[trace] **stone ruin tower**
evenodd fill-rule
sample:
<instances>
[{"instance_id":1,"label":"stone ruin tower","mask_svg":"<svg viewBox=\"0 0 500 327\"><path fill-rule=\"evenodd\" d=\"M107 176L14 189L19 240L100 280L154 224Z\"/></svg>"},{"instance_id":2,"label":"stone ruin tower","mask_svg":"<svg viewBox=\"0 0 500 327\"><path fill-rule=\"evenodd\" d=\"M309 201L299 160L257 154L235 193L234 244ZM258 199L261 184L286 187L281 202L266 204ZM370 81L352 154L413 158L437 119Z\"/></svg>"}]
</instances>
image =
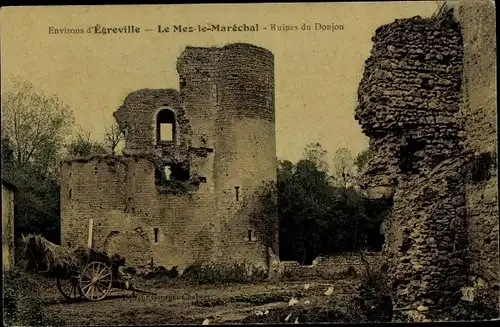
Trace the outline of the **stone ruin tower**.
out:
<instances>
[{"instance_id":1,"label":"stone ruin tower","mask_svg":"<svg viewBox=\"0 0 500 327\"><path fill-rule=\"evenodd\" d=\"M481 306L499 310L499 291L498 206L496 156L496 67L495 20L493 3L466 1L431 18L416 17L398 20L378 28L373 39L374 45L359 86L356 116L365 134L370 137L370 149L374 155L360 183L367 197L387 200L392 206L392 211L383 223L385 242L383 251L388 261L388 278L394 307L401 310L394 313L395 319L401 321L426 321L444 319L458 301L481 301Z\"/></svg>"},{"instance_id":2,"label":"stone ruin tower","mask_svg":"<svg viewBox=\"0 0 500 327\"><path fill-rule=\"evenodd\" d=\"M255 192L265 182L276 180L275 102L274 89L274 55L267 50L250 44L237 43L218 48L187 47L178 59L179 89L143 89L130 93L114 114L117 122L125 131L125 147L121 156L96 156L72 159L63 164L61 172L61 217L62 245L88 244L89 220L93 219L92 234L93 246L106 249L110 253L123 253L129 262L137 266L153 263L168 268L176 266L182 269L196 261L215 261L248 262L268 269L270 253L249 221L249 215L258 203L254 199Z\"/></svg>"}]
</instances>

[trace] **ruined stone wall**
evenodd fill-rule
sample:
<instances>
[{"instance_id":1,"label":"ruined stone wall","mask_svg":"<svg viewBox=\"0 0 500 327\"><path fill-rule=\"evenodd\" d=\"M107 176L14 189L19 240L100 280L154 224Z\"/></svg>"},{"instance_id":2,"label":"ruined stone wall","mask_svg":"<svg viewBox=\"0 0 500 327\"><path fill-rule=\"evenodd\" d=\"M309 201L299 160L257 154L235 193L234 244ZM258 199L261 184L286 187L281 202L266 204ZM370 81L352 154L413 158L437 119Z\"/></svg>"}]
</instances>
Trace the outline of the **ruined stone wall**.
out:
<instances>
[{"instance_id":1,"label":"ruined stone wall","mask_svg":"<svg viewBox=\"0 0 500 327\"><path fill-rule=\"evenodd\" d=\"M120 213L124 212L125 206L125 194L123 186L125 182L125 165L120 158L113 158L107 160L103 159L90 162L86 160L72 161L63 164L61 168L61 189L60 193L61 209L61 244L75 246L78 244L86 245L88 236L89 224L90 219L96 219L104 212L111 212ZM107 215L102 218L107 219ZM99 227L99 222L95 225Z\"/></svg>"},{"instance_id":2,"label":"ruined stone wall","mask_svg":"<svg viewBox=\"0 0 500 327\"><path fill-rule=\"evenodd\" d=\"M285 261L281 262L283 269L283 276L287 278L330 278L339 279L351 277L360 277L367 273L365 264L358 253L342 253L342 254L317 257L313 262L313 264L308 266L301 265L296 261ZM364 259L370 269L374 270L378 269L383 261L380 251L374 253L366 253Z\"/></svg>"},{"instance_id":3,"label":"ruined stone wall","mask_svg":"<svg viewBox=\"0 0 500 327\"><path fill-rule=\"evenodd\" d=\"M498 239L499 232L498 207L498 190L496 156L497 151L496 60L496 42L495 33L496 29L495 8L492 1L465 1L459 5L458 15L464 40L464 81L462 89L462 112L465 122L464 126L466 137L465 149L470 157L469 170L466 187L467 197L467 216L468 230L469 272L472 278L480 278L486 281L484 286L491 295L489 306L499 307L499 293L500 275ZM474 176L479 168L483 171L483 176Z\"/></svg>"},{"instance_id":4,"label":"ruined stone wall","mask_svg":"<svg viewBox=\"0 0 500 327\"><path fill-rule=\"evenodd\" d=\"M444 317L440 309L451 307L467 288L467 294L462 300L477 302L480 307L499 310L499 279L496 106L496 56L494 4L489 1L459 1L452 4L440 14L428 19L417 17L402 20L380 27L373 38L374 44L371 56L366 62L365 73L359 87L356 116L364 131L370 138L370 149L376 154L360 183L367 197L384 198L393 203L392 213L383 225L385 237L384 252L389 261L389 271L395 307L406 307L419 309L396 312L396 320L419 321Z\"/></svg>"},{"instance_id":5,"label":"ruined stone wall","mask_svg":"<svg viewBox=\"0 0 500 327\"><path fill-rule=\"evenodd\" d=\"M206 190L205 185L200 185L198 189L181 195L165 194L158 192L154 183L155 165L146 158L134 157L121 157L119 161L114 157L96 157L83 162L74 161L63 165L64 183L60 194L66 194L67 199L61 199L62 220L61 224L63 244L87 244L89 219L93 219L93 239L95 247L104 249L110 253L123 253L130 264L138 266L148 264L153 260L154 264L167 267L178 266L181 270L199 258L210 258L213 240L210 231L214 220L211 192ZM157 241L155 241L155 228L158 229ZM91 176L96 180L87 180Z\"/></svg>"},{"instance_id":6,"label":"ruined stone wall","mask_svg":"<svg viewBox=\"0 0 500 327\"><path fill-rule=\"evenodd\" d=\"M83 158L67 162L62 168L61 209L63 242L86 243L89 218L95 218L94 238L99 247L106 241L107 250L122 252L135 263L142 264L153 259L155 263L167 267L177 266L181 269L198 259L217 261L243 261L267 267L267 250L253 231L251 240L247 239L252 228L249 221L254 193L263 182L276 180L276 158L274 104L274 57L269 51L249 44L233 44L220 48L200 48L188 47L181 55L177 64L181 90L140 90L129 94L114 115L118 123L126 129L126 142L123 157ZM183 183L189 190L176 194L167 192L155 184L155 171L167 164L182 163L189 173L189 180ZM175 141L164 144L156 142L156 115L163 108L169 108L175 115ZM155 227L160 231L158 242L153 242ZM109 162L117 162L111 170Z\"/></svg>"},{"instance_id":7,"label":"ruined stone wall","mask_svg":"<svg viewBox=\"0 0 500 327\"><path fill-rule=\"evenodd\" d=\"M187 47L179 57L177 63L177 70L179 74L179 83L181 99L184 110L188 113L192 130L192 134L191 138L193 146L214 148L216 134L215 121L214 117L216 117L218 97L217 72L218 68L218 48L209 48Z\"/></svg>"},{"instance_id":8,"label":"ruined stone wall","mask_svg":"<svg viewBox=\"0 0 500 327\"><path fill-rule=\"evenodd\" d=\"M184 115L181 105L179 92L177 90L167 89L154 90L152 89L144 89L130 93L125 99L123 103L114 114L119 125L126 128L125 149L152 150L156 145L156 116L161 109L166 108L170 110L175 114L176 124L176 132L175 145L181 149L186 149L189 145L190 126Z\"/></svg>"},{"instance_id":9,"label":"ruined stone wall","mask_svg":"<svg viewBox=\"0 0 500 327\"><path fill-rule=\"evenodd\" d=\"M361 184L367 196L387 199L393 202L393 211L384 224L385 243L384 251L389 263L389 278L393 292L393 300L395 308L415 308L411 310L396 312L396 320L420 321L434 318L440 314L429 307L443 307L454 301L466 279L465 270L466 227L465 210L465 188L463 176L461 121L459 115L461 76L462 72L462 39L459 25L448 15L424 19L419 17L397 20L393 23L380 27L373 38L374 45L359 87L356 114L365 134L370 137L370 148L375 152L375 157Z\"/></svg>"}]
</instances>

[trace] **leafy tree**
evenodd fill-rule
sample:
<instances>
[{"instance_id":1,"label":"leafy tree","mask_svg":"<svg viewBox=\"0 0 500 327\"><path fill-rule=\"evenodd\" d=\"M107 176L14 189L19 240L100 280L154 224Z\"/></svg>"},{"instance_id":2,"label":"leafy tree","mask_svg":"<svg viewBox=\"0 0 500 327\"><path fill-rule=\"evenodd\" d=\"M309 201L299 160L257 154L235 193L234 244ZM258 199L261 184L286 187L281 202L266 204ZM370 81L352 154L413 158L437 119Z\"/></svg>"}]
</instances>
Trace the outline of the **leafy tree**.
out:
<instances>
[{"instance_id":1,"label":"leafy tree","mask_svg":"<svg viewBox=\"0 0 500 327\"><path fill-rule=\"evenodd\" d=\"M59 242L59 187L58 182L59 162L64 152L64 143L73 123L73 117L70 108L64 104L54 95L46 95L29 82L15 78L2 96L2 175L6 177L17 186L18 190L14 199L15 225L15 237L23 233L40 233L53 242Z\"/></svg>"},{"instance_id":2,"label":"leafy tree","mask_svg":"<svg viewBox=\"0 0 500 327\"><path fill-rule=\"evenodd\" d=\"M321 224L328 219L328 215L336 193L336 189L330 183L327 172L319 169L315 163L307 159L302 159L296 164L294 173L291 180L288 183L287 191L281 199L284 201L280 203L282 214L281 222L283 227L290 226L296 227L293 230L294 245L299 261L305 264L310 264L319 251L322 246L323 238Z\"/></svg>"},{"instance_id":3,"label":"leafy tree","mask_svg":"<svg viewBox=\"0 0 500 327\"><path fill-rule=\"evenodd\" d=\"M36 89L34 85L15 77L12 82L12 87L2 95L2 131L3 137L8 138L13 151L11 161L15 169L23 169L29 164L41 174L48 177L54 178L58 170L58 165L64 146L65 139L69 132L73 122L72 112L68 106L60 102L56 95L47 95Z\"/></svg>"},{"instance_id":4,"label":"leafy tree","mask_svg":"<svg viewBox=\"0 0 500 327\"><path fill-rule=\"evenodd\" d=\"M296 260L303 264L310 264L316 255L358 250L360 248L368 248L379 250L383 238L380 234L380 222L387 207L385 203L376 203L363 198L354 188L332 183L332 179L322 165L318 164L326 155L318 144L313 144L315 151L304 151L304 157L295 164L287 160L280 161L278 166L277 183L266 185L260 192L266 195L259 200L263 207L256 211L252 221L260 233L271 230L274 226L270 217L266 218L265 214L278 213L280 259L285 260ZM345 167L345 171L354 171L354 165L351 159L351 167Z\"/></svg>"},{"instance_id":5,"label":"leafy tree","mask_svg":"<svg viewBox=\"0 0 500 327\"><path fill-rule=\"evenodd\" d=\"M257 205L250 214L250 223L255 227L260 240L266 247L270 247L276 253L280 252L278 247L277 249L277 237L279 236L277 233L279 226L277 207L278 209L277 200L277 185L273 182L267 182L262 185L260 189L256 193Z\"/></svg>"},{"instance_id":6,"label":"leafy tree","mask_svg":"<svg viewBox=\"0 0 500 327\"><path fill-rule=\"evenodd\" d=\"M19 189L15 196L14 210L15 216L15 236L16 238L23 234L32 233L41 234L50 241L59 243L60 239L60 188L57 180L53 179L48 179L35 172L29 173L29 169L24 171L15 171L15 182Z\"/></svg>"},{"instance_id":7,"label":"leafy tree","mask_svg":"<svg viewBox=\"0 0 500 327\"><path fill-rule=\"evenodd\" d=\"M49 178L42 174L38 168L29 163L20 169L15 169L15 164L9 156L4 156L3 154L7 152L8 142L3 141L2 145L3 151L2 156L2 176L5 177L14 184L17 188L14 198L14 235L16 239L23 234L32 233L41 234L50 241L58 243L60 238L60 190L57 178Z\"/></svg>"},{"instance_id":8,"label":"leafy tree","mask_svg":"<svg viewBox=\"0 0 500 327\"><path fill-rule=\"evenodd\" d=\"M288 160L283 160L278 162L277 177L278 183L285 181L291 178L293 174L295 168L293 163Z\"/></svg>"},{"instance_id":9,"label":"leafy tree","mask_svg":"<svg viewBox=\"0 0 500 327\"><path fill-rule=\"evenodd\" d=\"M354 165L356 166L358 174L359 172L360 174L367 165L372 158L373 154L370 149L367 148L359 153L355 158L354 161Z\"/></svg>"}]
</instances>

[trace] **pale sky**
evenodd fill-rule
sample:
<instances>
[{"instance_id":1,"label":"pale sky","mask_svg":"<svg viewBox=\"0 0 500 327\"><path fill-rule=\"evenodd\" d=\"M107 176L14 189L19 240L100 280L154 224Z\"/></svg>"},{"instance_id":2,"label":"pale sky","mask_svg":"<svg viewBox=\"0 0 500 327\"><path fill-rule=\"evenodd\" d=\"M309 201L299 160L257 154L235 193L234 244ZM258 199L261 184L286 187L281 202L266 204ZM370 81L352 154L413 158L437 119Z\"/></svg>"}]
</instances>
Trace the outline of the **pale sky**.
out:
<instances>
[{"instance_id":1,"label":"pale sky","mask_svg":"<svg viewBox=\"0 0 500 327\"><path fill-rule=\"evenodd\" d=\"M260 4L132 6L12 7L1 9L1 68L2 92L8 90L7 82L11 76L18 76L33 83L45 92L56 95L73 109L75 121L97 141L103 138L105 126L113 121L112 113L118 108L128 93L141 88L178 88L176 60L186 46L222 46L228 43L244 42L267 48L275 55L276 129L277 157L296 161L301 157L305 144L319 141L328 152L330 161L338 148L345 147L355 154L367 147L368 141L354 117L357 98L357 88L362 76L364 63L372 47L371 38L378 27L398 19L416 16L429 17L437 8L436 1L401 2L370 3ZM158 25L169 26L180 24L196 26L209 23L225 25L242 24L259 24L260 32L229 32L157 33ZM49 34L49 28L87 28L97 24L108 27L119 27L133 25L141 29L140 34ZM312 25L311 31L270 31L271 25L296 25L300 28L303 23ZM326 25L343 25L344 30L330 31L315 31L315 23Z\"/></svg>"}]
</instances>

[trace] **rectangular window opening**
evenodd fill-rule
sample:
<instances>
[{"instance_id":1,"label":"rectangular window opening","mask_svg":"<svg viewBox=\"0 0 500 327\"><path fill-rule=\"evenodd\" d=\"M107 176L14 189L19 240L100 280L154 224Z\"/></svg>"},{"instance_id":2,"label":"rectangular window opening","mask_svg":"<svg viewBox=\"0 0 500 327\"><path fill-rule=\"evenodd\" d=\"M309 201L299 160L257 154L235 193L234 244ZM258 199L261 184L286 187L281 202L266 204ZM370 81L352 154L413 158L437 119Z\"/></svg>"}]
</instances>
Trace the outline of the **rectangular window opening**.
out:
<instances>
[{"instance_id":1,"label":"rectangular window opening","mask_svg":"<svg viewBox=\"0 0 500 327\"><path fill-rule=\"evenodd\" d=\"M161 123L160 126L160 141L173 141L173 124L169 123Z\"/></svg>"},{"instance_id":2,"label":"rectangular window opening","mask_svg":"<svg viewBox=\"0 0 500 327\"><path fill-rule=\"evenodd\" d=\"M250 229L248 231L248 241L254 241L255 239L254 235L254 231Z\"/></svg>"},{"instance_id":3,"label":"rectangular window opening","mask_svg":"<svg viewBox=\"0 0 500 327\"><path fill-rule=\"evenodd\" d=\"M158 228L154 228L154 242L157 243L158 243L158 236L159 230Z\"/></svg>"},{"instance_id":4,"label":"rectangular window opening","mask_svg":"<svg viewBox=\"0 0 500 327\"><path fill-rule=\"evenodd\" d=\"M240 188L239 186L235 186L236 201L239 201L239 188Z\"/></svg>"},{"instance_id":5,"label":"rectangular window opening","mask_svg":"<svg viewBox=\"0 0 500 327\"><path fill-rule=\"evenodd\" d=\"M156 167L155 170L155 183L157 186L176 185L175 183L173 184L172 182L189 182L190 178L189 166L188 168L184 162L180 164L168 164Z\"/></svg>"}]
</instances>

